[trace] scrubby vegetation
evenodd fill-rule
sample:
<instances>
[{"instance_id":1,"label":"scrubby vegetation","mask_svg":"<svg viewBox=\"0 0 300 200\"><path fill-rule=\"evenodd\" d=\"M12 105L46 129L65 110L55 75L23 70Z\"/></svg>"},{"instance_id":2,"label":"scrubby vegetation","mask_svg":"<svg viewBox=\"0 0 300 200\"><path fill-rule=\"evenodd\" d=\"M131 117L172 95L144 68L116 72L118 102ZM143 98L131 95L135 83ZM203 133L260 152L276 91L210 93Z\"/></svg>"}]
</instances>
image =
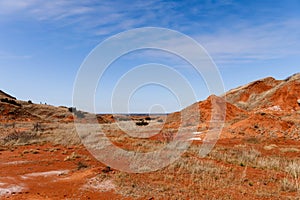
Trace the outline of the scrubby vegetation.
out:
<instances>
[{"instance_id":1,"label":"scrubby vegetation","mask_svg":"<svg viewBox=\"0 0 300 200\"><path fill-rule=\"evenodd\" d=\"M84 118L85 116L83 112L78 110L74 107L70 107L68 108L69 112L71 112L72 113L79 118Z\"/></svg>"},{"instance_id":2,"label":"scrubby vegetation","mask_svg":"<svg viewBox=\"0 0 300 200\"><path fill-rule=\"evenodd\" d=\"M23 143L25 144L29 142L27 141L29 141L36 138L36 134L32 132L24 131L20 132L16 131L13 131L13 132L4 137L3 141L5 142L3 143L8 143L12 141L17 141L19 143Z\"/></svg>"},{"instance_id":3,"label":"scrubby vegetation","mask_svg":"<svg viewBox=\"0 0 300 200\"><path fill-rule=\"evenodd\" d=\"M148 122L144 120L141 120L135 123L137 124L135 125L140 126L145 126L149 124Z\"/></svg>"},{"instance_id":4,"label":"scrubby vegetation","mask_svg":"<svg viewBox=\"0 0 300 200\"><path fill-rule=\"evenodd\" d=\"M21 106L21 104L17 103L15 100L6 98L2 98L4 99L1 99L1 102L7 103L18 106Z\"/></svg>"}]
</instances>

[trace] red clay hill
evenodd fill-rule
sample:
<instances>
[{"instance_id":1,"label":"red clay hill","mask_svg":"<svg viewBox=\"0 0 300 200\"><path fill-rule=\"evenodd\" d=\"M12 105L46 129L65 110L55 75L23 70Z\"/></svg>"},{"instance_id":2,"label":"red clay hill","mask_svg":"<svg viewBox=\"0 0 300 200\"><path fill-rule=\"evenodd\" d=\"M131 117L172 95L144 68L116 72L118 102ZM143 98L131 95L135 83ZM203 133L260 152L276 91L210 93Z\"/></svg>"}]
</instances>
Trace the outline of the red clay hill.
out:
<instances>
[{"instance_id":1,"label":"red clay hill","mask_svg":"<svg viewBox=\"0 0 300 200\"><path fill-rule=\"evenodd\" d=\"M297 102L300 98L300 72L284 80L276 80L271 77L252 82L244 86L239 87L235 89L231 90L224 95L227 101L243 109L250 111L264 109L283 110L289 112L296 111L300 109L299 103Z\"/></svg>"},{"instance_id":2,"label":"red clay hill","mask_svg":"<svg viewBox=\"0 0 300 200\"><path fill-rule=\"evenodd\" d=\"M231 90L220 97L213 95L202 101L196 103L179 112L173 113L168 116L166 126L168 128L178 128L183 115L188 116L183 124L187 126L190 124L197 124L200 131L206 131L209 127L209 121L214 120L221 120L225 121L223 131L221 137L229 138L242 137L260 137L268 138L285 137L293 139L300 139L300 72L284 80L276 80L270 77L255 81L243 86ZM213 111L215 113L213 119L212 116Z\"/></svg>"},{"instance_id":3,"label":"red clay hill","mask_svg":"<svg viewBox=\"0 0 300 200\"><path fill-rule=\"evenodd\" d=\"M176 129L180 127L197 126L199 131L204 131L209 129L209 122L212 120L223 120L225 124L221 137L231 138L234 137L285 137L299 140L300 124L300 72L284 80L276 80L270 77L255 81L248 84L229 91L220 97L212 95L205 100L193 104L180 112L176 112L168 115L163 123L165 129ZM13 143L9 135L13 134L13 138L17 135L31 132L35 130L40 138L38 141L54 141L58 143L75 143L80 143L73 125L74 118L80 119L84 123L87 119L88 113L77 111L73 108L62 107L56 107L48 105L35 104L30 101L21 101L10 95L0 90L0 116L1 128L0 140ZM113 115L97 115L99 123L111 123L115 122ZM181 122L183 114L185 120ZM54 135L56 139L51 139ZM26 136L28 139L32 136ZM55 134L60 131L59 135Z\"/></svg>"}]
</instances>

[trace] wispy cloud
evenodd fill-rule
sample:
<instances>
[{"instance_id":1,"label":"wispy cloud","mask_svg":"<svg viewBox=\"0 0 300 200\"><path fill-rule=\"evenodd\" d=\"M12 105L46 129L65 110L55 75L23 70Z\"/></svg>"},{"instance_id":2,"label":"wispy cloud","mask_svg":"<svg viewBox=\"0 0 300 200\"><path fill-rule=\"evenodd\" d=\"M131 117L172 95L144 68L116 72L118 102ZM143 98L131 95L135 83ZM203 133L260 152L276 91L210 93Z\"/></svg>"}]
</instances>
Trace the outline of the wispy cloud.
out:
<instances>
[{"instance_id":1,"label":"wispy cloud","mask_svg":"<svg viewBox=\"0 0 300 200\"><path fill-rule=\"evenodd\" d=\"M200 35L196 36L197 40L204 46L217 62L221 63L242 62L251 62L255 60L265 60L278 59L286 57L299 55L300 51L299 47L300 43L300 38L298 37L300 34L300 21L286 21L269 23L258 26L247 26L236 28L229 30L219 30L219 32L209 35Z\"/></svg>"},{"instance_id":2,"label":"wispy cloud","mask_svg":"<svg viewBox=\"0 0 300 200\"><path fill-rule=\"evenodd\" d=\"M73 1L59 0L61 1L40 1L33 6L29 11L28 9L28 14L32 15L38 19L39 20L62 20L67 18L79 16L83 15L88 14L94 11L95 10L91 7L81 4L79 4Z\"/></svg>"},{"instance_id":3,"label":"wispy cloud","mask_svg":"<svg viewBox=\"0 0 300 200\"><path fill-rule=\"evenodd\" d=\"M217 64L253 63L259 61L265 61L277 59L285 59L289 57L294 57L300 55L300 36L300 21L292 20L287 20L283 21L266 23L256 26L245 24L238 24L234 27L217 29L215 33L211 33L209 34L193 32L191 35L196 41L206 49L209 54ZM182 38L163 37L159 32L154 43L158 44L159 43L167 49L176 49L192 58L196 58L200 56L193 46L193 44L188 43ZM150 57L155 58L159 58L163 60L173 60L174 62L178 62L176 56L156 51L143 51L142 53L136 52L128 57L130 60ZM134 41L142 43L146 41Z\"/></svg>"},{"instance_id":4,"label":"wispy cloud","mask_svg":"<svg viewBox=\"0 0 300 200\"><path fill-rule=\"evenodd\" d=\"M85 29L96 35L103 35L113 33L132 28L149 25L166 26L171 23L171 21L181 14L173 10L177 3L168 3L160 0L140 1L135 1L134 3L109 1L105 1L97 2L89 0L83 2L63 0L44 1L42 0L29 0L24 2L19 0L12 1L6 0L0 0L0 15L14 15L22 17L22 18L28 16L36 20L51 21L60 21L60 26L64 23L70 23L70 21L80 22L81 30Z\"/></svg>"},{"instance_id":5,"label":"wispy cloud","mask_svg":"<svg viewBox=\"0 0 300 200\"><path fill-rule=\"evenodd\" d=\"M40 0L25 0L27 1L17 0L13 1L7 0L0 0L0 15L18 15L22 17L32 17L38 20L61 20L70 17L78 16L92 12L95 9L91 6L87 5L73 1L61 0L46 1Z\"/></svg>"},{"instance_id":6,"label":"wispy cloud","mask_svg":"<svg viewBox=\"0 0 300 200\"><path fill-rule=\"evenodd\" d=\"M13 1L9 0L0 0L0 15L7 15L16 14L22 17L27 15L37 20L48 21L52 23L56 23L58 27L72 25L75 30L86 33L90 37L97 37L104 38L128 29L146 26L157 26L181 30L188 34L197 40L200 44L204 46L217 63L251 62L257 60L267 60L281 58L286 56L299 54L300 36L300 21L281 18L283 19L276 21L272 20L254 25L256 24L240 20L235 21L231 24L226 24L217 27L216 22L223 20L217 18L213 24L210 19L211 16L218 17L224 12L226 12L225 6L240 9L238 5L230 0L225 0L214 3L210 1L205 1L194 6L188 6L181 8L182 4L178 2L166 2L161 0L135 1L134 3L107 1L96 2L92 0L88 0L83 2L63 0L44 1L42 0L29 0L25 1L17 0ZM183 43L178 48L183 49L193 55L193 50L187 44ZM171 39L166 40L162 40L166 46L172 46L178 42ZM226 17L233 18L235 14L231 12L227 12ZM271 10L263 10L263 12L271 12ZM216 8L223 8L219 10Z\"/></svg>"},{"instance_id":7,"label":"wispy cloud","mask_svg":"<svg viewBox=\"0 0 300 200\"><path fill-rule=\"evenodd\" d=\"M21 11L19 10L23 10L27 9L36 3L36 0L30 0L24 1L18 0L14 1L8 0L0 0L0 15L4 15L11 14L17 12Z\"/></svg>"}]
</instances>

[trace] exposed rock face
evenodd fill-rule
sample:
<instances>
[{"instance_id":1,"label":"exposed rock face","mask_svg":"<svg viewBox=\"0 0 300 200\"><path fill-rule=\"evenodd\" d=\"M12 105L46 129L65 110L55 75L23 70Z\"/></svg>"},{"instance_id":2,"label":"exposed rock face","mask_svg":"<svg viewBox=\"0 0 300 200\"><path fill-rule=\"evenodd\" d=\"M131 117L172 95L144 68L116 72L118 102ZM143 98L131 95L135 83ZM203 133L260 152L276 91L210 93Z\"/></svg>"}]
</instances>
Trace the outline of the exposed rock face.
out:
<instances>
[{"instance_id":1,"label":"exposed rock face","mask_svg":"<svg viewBox=\"0 0 300 200\"><path fill-rule=\"evenodd\" d=\"M194 104L179 112L169 115L167 123L167 127L179 128L181 113L187 113L189 117L189 121L195 121L196 111L200 112L200 117L198 126L201 131L209 129L209 122L212 118L214 112L220 113L224 110L226 110L225 119L225 126L222 133L222 137L263 137L267 138L272 137L286 137L294 139L300 139L300 105L299 99L300 95L300 74L296 74L284 80L276 80L271 77L265 78L231 90L221 97L218 97L213 95L203 101Z\"/></svg>"},{"instance_id":2,"label":"exposed rock face","mask_svg":"<svg viewBox=\"0 0 300 200\"><path fill-rule=\"evenodd\" d=\"M276 80L271 77L259 80L238 88L231 90L224 95L227 101L239 107L249 111L262 109L265 108L269 108L275 106L279 106L283 110L296 110L300 108L297 104L297 100L300 96L300 72L284 80Z\"/></svg>"}]
</instances>

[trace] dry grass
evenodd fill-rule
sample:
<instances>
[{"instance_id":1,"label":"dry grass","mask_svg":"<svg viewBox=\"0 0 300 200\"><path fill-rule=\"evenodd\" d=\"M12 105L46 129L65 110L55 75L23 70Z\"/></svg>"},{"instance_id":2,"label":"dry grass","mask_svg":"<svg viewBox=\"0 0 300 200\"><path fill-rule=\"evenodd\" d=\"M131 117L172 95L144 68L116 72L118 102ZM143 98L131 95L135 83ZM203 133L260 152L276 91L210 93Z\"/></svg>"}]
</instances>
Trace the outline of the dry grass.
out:
<instances>
[{"instance_id":1,"label":"dry grass","mask_svg":"<svg viewBox=\"0 0 300 200\"><path fill-rule=\"evenodd\" d=\"M271 150L277 148L278 146L274 144L272 144L264 146L264 149L267 150Z\"/></svg>"},{"instance_id":2,"label":"dry grass","mask_svg":"<svg viewBox=\"0 0 300 200\"><path fill-rule=\"evenodd\" d=\"M281 151L285 153L288 153L293 152L291 153L298 152L300 151L298 148L292 147L288 147L286 148L280 148L280 152Z\"/></svg>"},{"instance_id":3,"label":"dry grass","mask_svg":"<svg viewBox=\"0 0 300 200\"><path fill-rule=\"evenodd\" d=\"M295 196L300 196L300 159L296 158L292 159L284 156L276 155L264 155L254 148L250 148L244 145L240 145L230 149L219 147L214 149L209 155L210 159L214 160L218 160L230 164L244 166L245 168L250 167L261 170L266 171L267 174L273 176L269 178L265 176L261 181L266 185L270 184L274 185L276 189L269 190L271 189L260 188L255 191L255 194L260 197L270 198L275 199L282 195L281 191L282 192L294 193L298 194ZM293 147L286 147L286 152L296 152ZM246 176L242 174L241 178L242 180ZM268 148L264 148L265 150L269 150ZM272 149L273 147L276 145L272 145Z\"/></svg>"},{"instance_id":4,"label":"dry grass","mask_svg":"<svg viewBox=\"0 0 300 200\"><path fill-rule=\"evenodd\" d=\"M281 169L282 161L282 159L278 157L271 156L269 157L262 157L257 160L256 166L262 169L277 170L277 171Z\"/></svg>"},{"instance_id":5,"label":"dry grass","mask_svg":"<svg viewBox=\"0 0 300 200\"><path fill-rule=\"evenodd\" d=\"M295 192L300 192L299 177L300 179L300 161L298 160L296 161L292 160L294 161L290 161L285 168L285 170L287 173L286 177L282 180L281 185L281 187L282 191Z\"/></svg>"},{"instance_id":6,"label":"dry grass","mask_svg":"<svg viewBox=\"0 0 300 200\"><path fill-rule=\"evenodd\" d=\"M248 196L248 198L280 199L287 197L282 192L294 193L299 191L300 159L292 160L275 155L271 156L266 156L256 149L252 147L250 148L243 144L233 148L216 147L210 154L208 158L201 159L196 156L200 146L193 145L182 157L172 164L160 171L142 174L131 174L123 172L118 172L113 178L120 194L138 199L144 199L154 197L158 199L237 199L231 195L238 196ZM263 172L264 176L249 177L248 171L253 168L259 172ZM241 167L245 167L243 171L237 170Z\"/></svg>"},{"instance_id":7,"label":"dry grass","mask_svg":"<svg viewBox=\"0 0 300 200\"><path fill-rule=\"evenodd\" d=\"M171 165L160 171L143 174L131 174L123 172L119 172L114 178L120 194L136 198L142 198L142 199L154 197L158 199L195 199L199 198L199 194L203 194L203 191L216 190L227 188L235 178L233 172L229 173L230 169L216 164L212 161L206 161L195 158L187 157L182 157ZM214 195L211 194L206 197L210 199L214 199Z\"/></svg>"},{"instance_id":8,"label":"dry grass","mask_svg":"<svg viewBox=\"0 0 300 200\"><path fill-rule=\"evenodd\" d=\"M255 166L258 160L261 156L261 154L258 150L251 148L253 149L221 149L223 148L219 149L215 148L209 155L210 158L213 159L220 160L228 163L241 165L242 166Z\"/></svg>"},{"instance_id":9,"label":"dry grass","mask_svg":"<svg viewBox=\"0 0 300 200\"><path fill-rule=\"evenodd\" d=\"M96 183L106 184L111 183L116 187L116 191L122 195L138 199L149 199L154 196L157 199L240 199L240 197L251 199L259 198L272 199L282 199L287 195L297 193L299 196L300 190L299 182L300 176L300 159L281 156L299 152L297 148L290 146L264 145L261 141L250 139L245 143L233 146L223 145L218 145L211 151L207 157L200 159L198 155L201 145L193 145L177 161L161 170L155 172L136 174L131 174L118 171L114 171L105 175L101 174L97 178ZM166 145L169 135L172 135L174 130L169 129L164 132L166 136L165 141L151 140L131 137L123 132L116 123L110 124L103 124L95 126L82 124L82 128L86 131L81 136L87 142L93 145L100 145L94 140L103 137L108 137L110 141L119 146L120 148L138 152L152 152ZM73 123L59 124L52 123L46 124L41 124L42 129L35 132L33 138L23 141L26 143L49 141L55 144L63 144L67 145L77 143L81 143ZM82 155L74 153L68 154L65 159L73 162ZM86 168L85 163L78 163L78 169ZM128 129L133 128L130 124L122 124L127 126ZM25 124L31 128L33 124ZM279 154L271 154L273 150ZM18 138L10 141L20 140ZM18 128L18 124L13 125ZM53 148L53 152L57 151Z\"/></svg>"},{"instance_id":10,"label":"dry grass","mask_svg":"<svg viewBox=\"0 0 300 200\"><path fill-rule=\"evenodd\" d=\"M287 192L298 192L299 190L298 180L297 182L296 180L285 177L281 182L281 190Z\"/></svg>"},{"instance_id":11,"label":"dry grass","mask_svg":"<svg viewBox=\"0 0 300 200\"><path fill-rule=\"evenodd\" d=\"M8 124L0 125L0 132L1 130L0 137L0 142L4 145L24 145L42 143L49 142L54 144L73 145L80 144L80 139L76 131L75 127L73 123L44 123L22 122L16 122L12 124Z\"/></svg>"}]
</instances>

